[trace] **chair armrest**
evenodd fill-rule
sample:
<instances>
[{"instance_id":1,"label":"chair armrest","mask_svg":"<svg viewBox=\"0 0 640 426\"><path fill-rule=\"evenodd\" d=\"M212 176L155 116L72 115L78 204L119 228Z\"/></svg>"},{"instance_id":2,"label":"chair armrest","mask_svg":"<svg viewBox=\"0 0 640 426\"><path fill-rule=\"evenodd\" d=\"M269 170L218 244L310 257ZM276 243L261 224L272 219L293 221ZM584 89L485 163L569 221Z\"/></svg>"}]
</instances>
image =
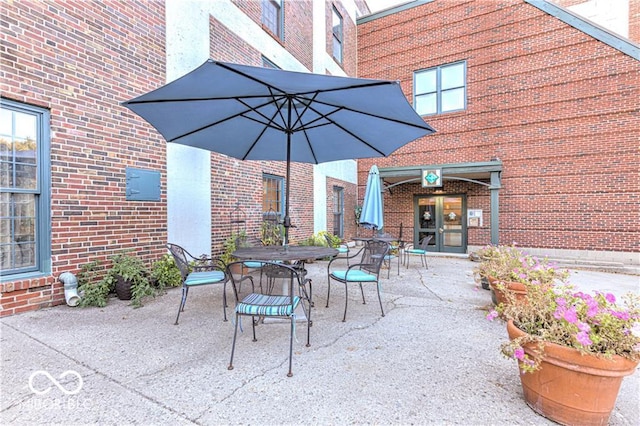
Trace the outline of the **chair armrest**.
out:
<instances>
[{"instance_id":1,"label":"chair armrest","mask_svg":"<svg viewBox=\"0 0 640 426\"><path fill-rule=\"evenodd\" d=\"M333 257L332 258L329 262L327 268L328 272L329 271L331 264L337 259L350 259L360 256L363 251L365 247L364 246L358 250L355 254L349 256L345 256L339 257L337 255Z\"/></svg>"}]
</instances>

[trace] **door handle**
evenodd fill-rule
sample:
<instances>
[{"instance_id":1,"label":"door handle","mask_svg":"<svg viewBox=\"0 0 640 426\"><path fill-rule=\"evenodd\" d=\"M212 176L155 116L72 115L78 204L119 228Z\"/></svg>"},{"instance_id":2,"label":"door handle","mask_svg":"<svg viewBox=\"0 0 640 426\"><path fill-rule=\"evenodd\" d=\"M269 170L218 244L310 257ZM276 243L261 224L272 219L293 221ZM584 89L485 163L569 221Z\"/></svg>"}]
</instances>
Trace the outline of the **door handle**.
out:
<instances>
[{"instance_id":1,"label":"door handle","mask_svg":"<svg viewBox=\"0 0 640 426\"><path fill-rule=\"evenodd\" d=\"M443 228L439 228L438 231L441 235L444 231L444 229Z\"/></svg>"}]
</instances>

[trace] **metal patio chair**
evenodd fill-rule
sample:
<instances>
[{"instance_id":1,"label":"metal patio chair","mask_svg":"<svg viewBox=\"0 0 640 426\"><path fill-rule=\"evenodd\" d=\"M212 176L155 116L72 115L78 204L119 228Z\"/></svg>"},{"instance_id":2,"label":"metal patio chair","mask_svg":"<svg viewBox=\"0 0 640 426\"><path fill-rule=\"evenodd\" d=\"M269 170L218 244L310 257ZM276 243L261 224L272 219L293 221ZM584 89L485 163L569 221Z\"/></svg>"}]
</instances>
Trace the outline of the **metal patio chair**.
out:
<instances>
[{"instance_id":1,"label":"metal patio chair","mask_svg":"<svg viewBox=\"0 0 640 426\"><path fill-rule=\"evenodd\" d=\"M219 259L202 255L199 259L192 255L179 245L168 243L166 246L173 257L181 273L182 285L182 295L176 320L174 325L178 325L179 316L184 310L190 287L215 284L222 284L223 288L223 309L224 321L227 321L226 310L227 303L226 296L226 284L228 280L228 276L225 272L224 265Z\"/></svg>"},{"instance_id":2,"label":"metal patio chair","mask_svg":"<svg viewBox=\"0 0 640 426\"><path fill-rule=\"evenodd\" d=\"M407 270L409 266L409 261L410 255L415 254L419 255L421 259L422 265L428 269L427 259L426 254L429 243L434 236L430 235L423 238L420 242L416 248L411 244L407 245L404 250L404 254L406 265Z\"/></svg>"},{"instance_id":3,"label":"metal patio chair","mask_svg":"<svg viewBox=\"0 0 640 426\"><path fill-rule=\"evenodd\" d=\"M256 327L267 318L281 318L290 320L289 359L289 369L287 376L292 377L292 366L293 342L295 333L296 309L302 307L307 325L307 338L306 347L310 346L311 307L309 293L306 287L312 281L302 277L301 271L294 266L273 262L261 262L259 283L254 283L254 277L233 272L234 263L244 263L240 261L227 265L227 272L230 277L236 302L235 311L235 323L231 355L228 369L232 371L238 328L241 324L241 317L251 317L253 341L257 341L256 334ZM243 292L241 284L246 280L250 281L252 290Z\"/></svg>"},{"instance_id":4,"label":"metal patio chair","mask_svg":"<svg viewBox=\"0 0 640 426\"><path fill-rule=\"evenodd\" d=\"M366 242L361 250L352 257L355 257L362 253L362 258L359 263L352 264L345 270L337 270L331 271L331 264L335 258L330 261L328 267L328 278L327 307L329 306L330 290L332 280L340 282L345 285L345 306L343 320L345 323L348 303L348 287L352 284L357 283L360 288L363 300L363 304L366 304L362 283L376 283L376 288L382 314L384 318L384 311L381 299L379 277L381 267L389 251L389 243L382 241L371 240Z\"/></svg>"},{"instance_id":5,"label":"metal patio chair","mask_svg":"<svg viewBox=\"0 0 640 426\"><path fill-rule=\"evenodd\" d=\"M327 243L328 247L332 247L338 250L338 255L336 257L344 259L346 259L347 263L347 267L349 264L349 255L350 251L348 246L344 244L340 244L338 247L334 247L330 236L326 234L324 236Z\"/></svg>"}]
</instances>

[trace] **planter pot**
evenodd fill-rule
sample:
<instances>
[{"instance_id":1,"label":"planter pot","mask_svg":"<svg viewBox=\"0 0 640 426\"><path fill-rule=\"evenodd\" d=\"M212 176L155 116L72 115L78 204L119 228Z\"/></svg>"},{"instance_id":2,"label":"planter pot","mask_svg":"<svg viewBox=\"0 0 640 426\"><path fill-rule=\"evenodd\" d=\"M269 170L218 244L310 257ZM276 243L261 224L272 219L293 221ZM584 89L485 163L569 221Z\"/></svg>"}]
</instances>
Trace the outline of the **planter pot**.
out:
<instances>
[{"instance_id":1,"label":"planter pot","mask_svg":"<svg viewBox=\"0 0 640 426\"><path fill-rule=\"evenodd\" d=\"M619 356L614 356L610 359L598 357L594 355L581 355L577 350L547 342L544 346L544 358L539 369L531 373L520 372L520 378L526 403L536 412L556 422L566 425L607 425L617 397L623 377L634 373L638 363ZM509 320L507 328L510 340L525 334ZM532 357L535 344L524 344L524 351Z\"/></svg>"},{"instance_id":2,"label":"planter pot","mask_svg":"<svg viewBox=\"0 0 640 426\"><path fill-rule=\"evenodd\" d=\"M125 279L119 276L118 275L116 282L115 288L116 294L119 300L132 300L132 285L131 281Z\"/></svg>"},{"instance_id":3,"label":"planter pot","mask_svg":"<svg viewBox=\"0 0 640 426\"><path fill-rule=\"evenodd\" d=\"M504 281L497 279L493 277L488 277L489 284L492 291L495 296L494 304L507 303L507 300L504 294L501 290L497 288L496 284L499 282L504 284L508 289L514 292L516 297L517 301L521 301L525 300L527 292L527 288L524 284L517 282L512 282Z\"/></svg>"}]
</instances>

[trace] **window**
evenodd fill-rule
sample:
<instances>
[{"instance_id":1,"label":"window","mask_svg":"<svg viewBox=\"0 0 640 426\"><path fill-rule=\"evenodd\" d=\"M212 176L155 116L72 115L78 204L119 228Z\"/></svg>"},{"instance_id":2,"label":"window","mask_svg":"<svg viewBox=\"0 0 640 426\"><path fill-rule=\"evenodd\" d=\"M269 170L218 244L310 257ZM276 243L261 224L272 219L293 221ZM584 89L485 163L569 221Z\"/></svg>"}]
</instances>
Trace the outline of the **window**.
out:
<instances>
[{"instance_id":1,"label":"window","mask_svg":"<svg viewBox=\"0 0 640 426\"><path fill-rule=\"evenodd\" d=\"M263 177L263 219L268 220L277 220L279 223L283 218L283 204L284 200L283 196L284 192L284 179L281 177L272 175L264 174Z\"/></svg>"},{"instance_id":2,"label":"window","mask_svg":"<svg viewBox=\"0 0 640 426\"><path fill-rule=\"evenodd\" d=\"M461 110L466 109L466 61L415 72L414 75L414 108L419 115L429 115Z\"/></svg>"},{"instance_id":3,"label":"window","mask_svg":"<svg viewBox=\"0 0 640 426\"><path fill-rule=\"evenodd\" d=\"M282 39L282 25L283 21L282 6L282 0L262 0L262 24L271 31L274 35L280 39Z\"/></svg>"},{"instance_id":4,"label":"window","mask_svg":"<svg viewBox=\"0 0 640 426\"><path fill-rule=\"evenodd\" d=\"M343 21L342 17L338 12L334 6L332 12L332 24L333 54L333 58L341 64L343 60Z\"/></svg>"},{"instance_id":5,"label":"window","mask_svg":"<svg viewBox=\"0 0 640 426\"><path fill-rule=\"evenodd\" d=\"M26 105L4 99L0 99L0 268L3 272L3 276L35 272L48 273L50 268L49 192L49 114L47 110Z\"/></svg>"},{"instance_id":6,"label":"window","mask_svg":"<svg viewBox=\"0 0 640 426\"><path fill-rule=\"evenodd\" d=\"M343 188L337 186L333 188L333 234L342 238L344 238L344 192Z\"/></svg>"},{"instance_id":7,"label":"window","mask_svg":"<svg viewBox=\"0 0 640 426\"><path fill-rule=\"evenodd\" d=\"M264 68L281 69L271 61L265 57L263 55L262 57L262 65Z\"/></svg>"}]
</instances>

